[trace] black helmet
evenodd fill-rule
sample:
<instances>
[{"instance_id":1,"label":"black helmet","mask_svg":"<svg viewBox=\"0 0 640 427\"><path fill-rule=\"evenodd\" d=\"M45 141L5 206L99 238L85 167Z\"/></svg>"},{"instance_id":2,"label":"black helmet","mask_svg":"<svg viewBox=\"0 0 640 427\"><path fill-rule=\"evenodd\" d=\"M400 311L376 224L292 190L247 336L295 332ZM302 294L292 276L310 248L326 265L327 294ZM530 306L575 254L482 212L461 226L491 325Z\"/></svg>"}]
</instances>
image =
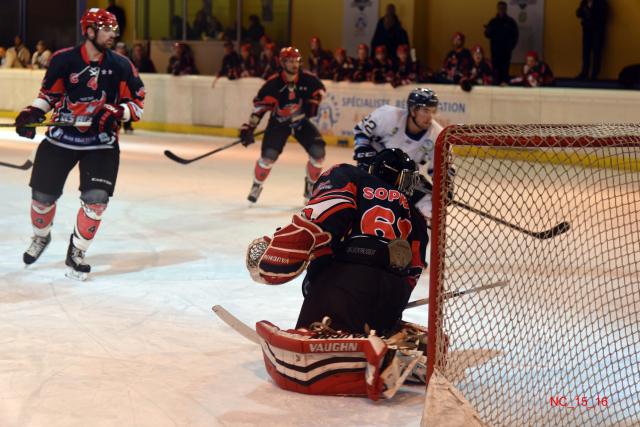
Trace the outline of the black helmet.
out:
<instances>
[{"instance_id":1,"label":"black helmet","mask_svg":"<svg viewBox=\"0 0 640 427\"><path fill-rule=\"evenodd\" d=\"M431 107L437 107L439 101L437 96L433 90L426 88L417 88L412 90L408 97L407 102L407 108L424 106Z\"/></svg>"},{"instance_id":2,"label":"black helmet","mask_svg":"<svg viewBox=\"0 0 640 427\"><path fill-rule=\"evenodd\" d=\"M419 175L414 161L406 154L401 150L397 148L392 148L379 151L372 161L369 167L369 173L394 186L403 193L408 196L412 195Z\"/></svg>"}]
</instances>

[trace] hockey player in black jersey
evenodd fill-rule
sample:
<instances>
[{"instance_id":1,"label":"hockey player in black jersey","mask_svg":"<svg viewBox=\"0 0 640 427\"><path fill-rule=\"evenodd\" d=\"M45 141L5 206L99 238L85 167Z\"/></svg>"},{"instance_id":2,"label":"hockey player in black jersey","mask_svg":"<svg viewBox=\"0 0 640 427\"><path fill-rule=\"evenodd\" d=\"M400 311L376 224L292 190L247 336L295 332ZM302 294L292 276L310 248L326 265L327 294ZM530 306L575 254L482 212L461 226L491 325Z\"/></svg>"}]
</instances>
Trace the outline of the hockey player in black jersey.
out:
<instances>
[{"instance_id":1,"label":"hockey player in black jersey","mask_svg":"<svg viewBox=\"0 0 640 427\"><path fill-rule=\"evenodd\" d=\"M332 327L351 333L365 333L365 324L383 334L395 327L425 265L425 253L428 240L424 218L409 201L419 176L414 162L399 149L387 149L378 153L367 171L353 165L343 164L334 167L322 174L315 186L311 198L300 214L294 216L291 224L277 230L273 236L255 240L248 253L248 266L254 280L271 284L286 283L307 270L304 287L305 298L296 328L304 328L328 315L332 320ZM251 251L261 245L263 250Z\"/></svg>"},{"instance_id":2,"label":"hockey player in black jersey","mask_svg":"<svg viewBox=\"0 0 640 427\"><path fill-rule=\"evenodd\" d=\"M32 190L31 217L34 233L31 244L22 257L26 265L32 264L39 258L51 240L50 232L55 214L57 199L61 196L68 173L79 163L80 173L80 206L67 251L68 276L82 280L86 279L91 267L84 261L86 252L96 233L109 199L113 195L119 164L118 131L122 122L137 121L142 115L145 89L134 66L127 58L113 52L111 48L118 33L118 24L114 15L102 9L92 8L85 13L80 22L85 42L78 46L57 51L52 57L37 98L16 117L16 131L20 136L34 139L35 129L24 125L44 121L45 114L52 110L52 122L76 123L76 126L50 126L37 150L30 182Z\"/></svg>"},{"instance_id":3,"label":"hockey player in black jersey","mask_svg":"<svg viewBox=\"0 0 640 427\"><path fill-rule=\"evenodd\" d=\"M313 185L320 175L325 154L325 143L316 127L308 119L316 116L325 88L321 81L313 75L300 69L301 55L295 47L285 47L279 54L282 70L267 80L254 99L254 109L247 123L243 124L240 130L240 135L243 145L247 146L255 142L254 133L261 119L267 112L271 113L262 141L261 156L255 164L253 184L248 197L249 202L255 203L261 193L263 184L283 149L288 137L292 134L300 143L309 155L306 170L304 197L308 200Z\"/></svg>"}]
</instances>

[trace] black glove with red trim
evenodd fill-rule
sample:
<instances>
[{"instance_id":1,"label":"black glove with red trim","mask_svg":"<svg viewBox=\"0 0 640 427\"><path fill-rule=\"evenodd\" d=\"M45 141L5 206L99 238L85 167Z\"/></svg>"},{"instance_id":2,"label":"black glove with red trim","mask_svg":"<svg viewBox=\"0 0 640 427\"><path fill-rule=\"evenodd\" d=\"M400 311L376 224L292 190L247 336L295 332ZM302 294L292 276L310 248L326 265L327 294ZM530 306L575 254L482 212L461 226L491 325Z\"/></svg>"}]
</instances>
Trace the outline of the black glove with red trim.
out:
<instances>
[{"instance_id":1,"label":"black glove with red trim","mask_svg":"<svg viewBox=\"0 0 640 427\"><path fill-rule=\"evenodd\" d=\"M44 122L45 118L45 112L37 107L29 106L24 108L15 119L16 132L19 136L31 139L35 138L36 132L36 127L26 127L26 125L36 123L40 123Z\"/></svg>"},{"instance_id":2,"label":"black glove with red trim","mask_svg":"<svg viewBox=\"0 0 640 427\"><path fill-rule=\"evenodd\" d=\"M255 138L254 133L256 128L257 127L249 123L244 123L241 127L239 133L239 137L243 146L247 147L255 142Z\"/></svg>"},{"instance_id":3,"label":"black glove with red trim","mask_svg":"<svg viewBox=\"0 0 640 427\"><path fill-rule=\"evenodd\" d=\"M116 130L124 116L124 107L117 105L105 104L92 119L92 129L98 133L109 132Z\"/></svg>"}]
</instances>

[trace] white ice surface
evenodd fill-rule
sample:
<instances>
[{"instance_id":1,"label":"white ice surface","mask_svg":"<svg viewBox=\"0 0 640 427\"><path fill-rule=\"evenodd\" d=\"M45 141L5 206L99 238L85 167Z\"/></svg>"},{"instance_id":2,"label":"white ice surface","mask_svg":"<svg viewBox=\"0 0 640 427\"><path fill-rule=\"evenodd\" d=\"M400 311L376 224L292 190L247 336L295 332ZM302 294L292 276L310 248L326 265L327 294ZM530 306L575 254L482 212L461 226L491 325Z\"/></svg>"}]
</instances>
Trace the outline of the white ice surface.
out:
<instances>
[{"instance_id":1,"label":"white ice surface","mask_svg":"<svg viewBox=\"0 0 640 427\"><path fill-rule=\"evenodd\" d=\"M83 283L64 278L64 256L79 204L77 169L72 172L58 205L51 245L36 264L25 270L20 259L31 237L29 172L0 167L0 426L250 426L330 426L419 425L425 395L422 387L404 387L393 400L374 403L364 398L306 396L278 389L267 376L259 348L228 328L211 312L211 306L219 303L250 325L264 318L284 328L293 327L301 302L300 281L273 287L253 283L244 267L244 251L249 241L287 223L302 202L305 153L299 145L290 143L271 173L258 204L250 208L246 198L260 144L245 149L240 145L185 167L169 160L161 152L167 148L183 156L194 156L226 143L230 139L138 132L123 137L121 162L116 191L86 260L94 267L89 281ZM22 164L37 146L7 130L0 131L0 161ZM350 162L351 150L328 146L326 164ZM406 320L426 323L425 307L411 310ZM412 297L426 297L426 276Z\"/></svg>"}]
</instances>

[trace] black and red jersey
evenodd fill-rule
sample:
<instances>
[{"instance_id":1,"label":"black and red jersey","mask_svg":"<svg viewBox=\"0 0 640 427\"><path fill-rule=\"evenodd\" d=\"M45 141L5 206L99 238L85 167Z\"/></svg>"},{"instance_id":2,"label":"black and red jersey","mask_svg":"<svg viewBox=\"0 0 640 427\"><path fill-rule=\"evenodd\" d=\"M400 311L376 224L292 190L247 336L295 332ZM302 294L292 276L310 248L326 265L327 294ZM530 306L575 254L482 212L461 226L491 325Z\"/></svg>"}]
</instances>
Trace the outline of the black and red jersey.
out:
<instances>
[{"instance_id":1,"label":"black and red jersey","mask_svg":"<svg viewBox=\"0 0 640 427\"><path fill-rule=\"evenodd\" d=\"M352 239L367 236L387 242L397 239L407 240L411 245L413 256L411 263L406 272L406 279L413 288L426 264L426 249L428 242L427 226L423 217L408 200L404 194L387 183L359 168L349 164L340 164L324 172L316 183L310 200L301 212L302 216L316 224L332 235L331 246L318 249L314 255L316 259L339 253L344 245Z\"/></svg>"},{"instance_id":2,"label":"black and red jersey","mask_svg":"<svg viewBox=\"0 0 640 427\"><path fill-rule=\"evenodd\" d=\"M261 118L267 111L271 112L270 121L275 121L279 123L288 123L293 119L298 120L303 113L305 117L313 117L317 114L317 110L325 90L323 83L315 76L305 71L300 71L292 82L287 81L283 72L274 75L264 83L253 101L254 107L253 114Z\"/></svg>"},{"instance_id":3,"label":"black and red jersey","mask_svg":"<svg viewBox=\"0 0 640 427\"><path fill-rule=\"evenodd\" d=\"M145 89L137 71L129 59L110 50L106 50L99 61L90 61L84 44L78 46L60 50L53 54L38 96L32 105L47 112L53 109L52 121L90 123L94 115L98 113L105 104L122 105L125 110L125 120L138 121L142 116L145 94ZM111 148L118 142L118 131L98 133L88 126L70 127L58 127L52 126L47 129L47 137L53 144L73 149L88 149Z\"/></svg>"}]
</instances>

